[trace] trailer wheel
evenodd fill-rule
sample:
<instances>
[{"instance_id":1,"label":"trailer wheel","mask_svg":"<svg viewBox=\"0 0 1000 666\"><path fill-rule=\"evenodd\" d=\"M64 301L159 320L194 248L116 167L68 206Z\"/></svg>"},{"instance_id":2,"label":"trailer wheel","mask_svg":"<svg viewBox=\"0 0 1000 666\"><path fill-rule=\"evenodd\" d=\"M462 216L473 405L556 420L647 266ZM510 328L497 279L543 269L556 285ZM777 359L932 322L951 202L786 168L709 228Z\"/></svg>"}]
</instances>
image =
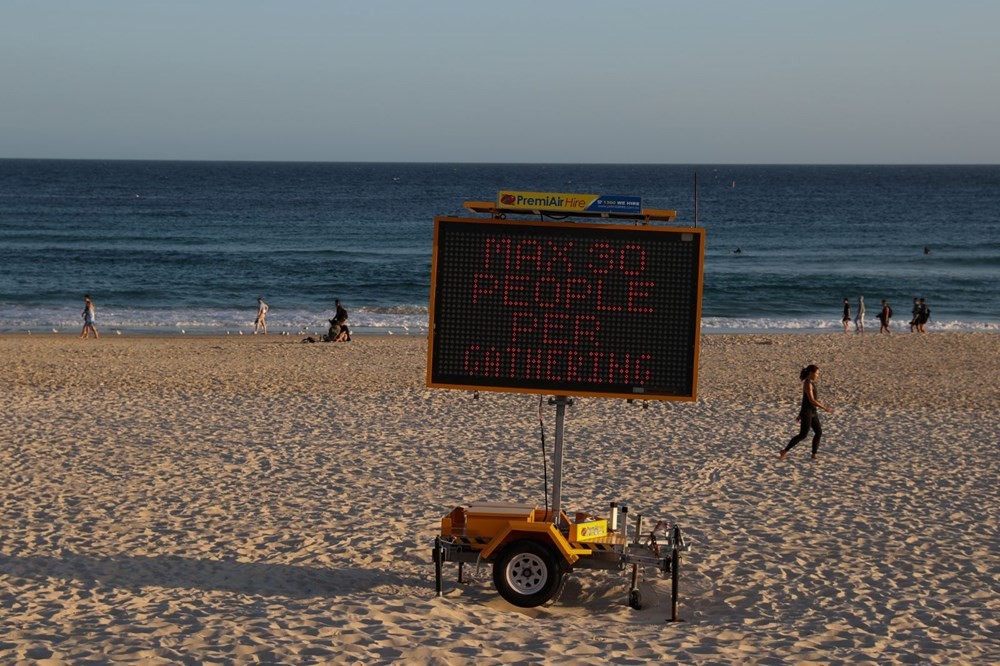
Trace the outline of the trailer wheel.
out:
<instances>
[{"instance_id":1,"label":"trailer wheel","mask_svg":"<svg viewBox=\"0 0 1000 666\"><path fill-rule=\"evenodd\" d=\"M527 540L518 540L505 547L493 565L493 579L499 594L512 605L527 608L539 606L552 599L561 588L564 573L555 554L551 549L535 541Z\"/></svg>"},{"instance_id":2,"label":"trailer wheel","mask_svg":"<svg viewBox=\"0 0 1000 666\"><path fill-rule=\"evenodd\" d=\"M637 610L641 610L643 606L642 605L642 597L641 593L639 589L635 589L630 591L628 604L632 609Z\"/></svg>"}]
</instances>

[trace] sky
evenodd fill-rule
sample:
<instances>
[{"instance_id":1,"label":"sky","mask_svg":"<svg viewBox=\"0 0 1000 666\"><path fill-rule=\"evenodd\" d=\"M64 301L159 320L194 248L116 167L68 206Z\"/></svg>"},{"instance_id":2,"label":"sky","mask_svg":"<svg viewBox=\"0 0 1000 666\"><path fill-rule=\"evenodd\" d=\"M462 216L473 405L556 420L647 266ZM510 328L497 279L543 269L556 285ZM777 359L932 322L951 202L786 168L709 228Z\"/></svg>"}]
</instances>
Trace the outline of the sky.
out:
<instances>
[{"instance_id":1,"label":"sky","mask_svg":"<svg viewBox=\"0 0 1000 666\"><path fill-rule=\"evenodd\" d=\"M603 2L584 0L359 0L354 2L331 0L3 0L0 4L0 158L438 162L742 164L849 164L1000 163L1000 3L996 0L666 0Z\"/></svg>"}]
</instances>

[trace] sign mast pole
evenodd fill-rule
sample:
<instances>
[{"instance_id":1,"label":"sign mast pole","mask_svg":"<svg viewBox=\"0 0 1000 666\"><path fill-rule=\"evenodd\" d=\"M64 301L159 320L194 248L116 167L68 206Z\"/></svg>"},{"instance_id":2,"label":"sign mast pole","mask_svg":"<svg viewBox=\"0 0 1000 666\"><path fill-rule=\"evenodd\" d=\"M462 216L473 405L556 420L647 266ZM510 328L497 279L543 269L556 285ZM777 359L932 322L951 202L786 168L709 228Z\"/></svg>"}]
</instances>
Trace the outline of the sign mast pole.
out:
<instances>
[{"instance_id":1,"label":"sign mast pole","mask_svg":"<svg viewBox=\"0 0 1000 666\"><path fill-rule=\"evenodd\" d=\"M548 401L550 405L554 404L556 408L555 435L555 444L553 456L553 481L552 502L553 522L557 527L561 527L561 497L564 427L566 407L573 404L572 398L565 396L555 396Z\"/></svg>"}]
</instances>

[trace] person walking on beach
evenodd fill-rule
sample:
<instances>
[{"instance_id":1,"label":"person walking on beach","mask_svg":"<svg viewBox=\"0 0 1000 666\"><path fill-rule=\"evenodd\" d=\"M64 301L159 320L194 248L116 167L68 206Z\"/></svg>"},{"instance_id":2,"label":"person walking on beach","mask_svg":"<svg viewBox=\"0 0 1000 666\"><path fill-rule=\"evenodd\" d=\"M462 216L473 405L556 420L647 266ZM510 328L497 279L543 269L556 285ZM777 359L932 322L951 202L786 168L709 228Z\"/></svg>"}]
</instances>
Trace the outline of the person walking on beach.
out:
<instances>
[{"instance_id":1,"label":"person walking on beach","mask_svg":"<svg viewBox=\"0 0 1000 666\"><path fill-rule=\"evenodd\" d=\"M920 303L918 298L914 296L911 314L911 321L909 322L910 332L913 333L918 330L918 321L921 311Z\"/></svg>"},{"instance_id":2,"label":"person walking on beach","mask_svg":"<svg viewBox=\"0 0 1000 666\"><path fill-rule=\"evenodd\" d=\"M803 386L802 401L799 414L797 419L800 424L800 432L794 436L780 453L779 457L783 459L789 451L808 436L809 430L813 429L812 450L811 458L816 459L822 434L821 424L818 415L819 409L832 413L830 408L819 402L817 395L815 384L820 372L818 366L811 364L801 370L800 376Z\"/></svg>"},{"instance_id":3,"label":"person walking on beach","mask_svg":"<svg viewBox=\"0 0 1000 666\"><path fill-rule=\"evenodd\" d=\"M851 321L851 316L849 300L845 297L843 300L843 310L842 323L845 335L848 331L849 325Z\"/></svg>"},{"instance_id":4,"label":"person walking on beach","mask_svg":"<svg viewBox=\"0 0 1000 666\"><path fill-rule=\"evenodd\" d=\"M95 324L95 310L94 305L89 296L89 294L85 294L84 298L85 302L85 307L82 313L84 321L80 338L84 339L88 338L91 331L93 332L95 339L99 339L99 334Z\"/></svg>"},{"instance_id":5,"label":"person walking on beach","mask_svg":"<svg viewBox=\"0 0 1000 666\"><path fill-rule=\"evenodd\" d=\"M253 334L256 335L259 327L263 330L263 334L267 336L266 316L270 307L264 302L263 297L258 297L257 301L258 303L258 308L256 318L254 324L254 329Z\"/></svg>"},{"instance_id":6,"label":"person walking on beach","mask_svg":"<svg viewBox=\"0 0 1000 666\"><path fill-rule=\"evenodd\" d=\"M917 319L917 330L921 333L925 333L925 326L930 316L930 311L925 298L920 298L919 306L920 310Z\"/></svg>"},{"instance_id":7,"label":"person walking on beach","mask_svg":"<svg viewBox=\"0 0 1000 666\"><path fill-rule=\"evenodd\" d=\"M881 302L881 309L878 316L880 323L880 334L884 333L891 334L890 322L892 315L892 310L885 298Z\"/></svg>"},{"instance_id":8,"label":"person walking on beach","mask_svg":"<svg viewBox=\"0 0 1000 666\"><path fill-rule=\"evenodd\" d=\"M857 313L854 321L856 332L863 335L864 331L864 318L866 313L864 299L863 295L859 296Z\"/></svg>"}]
</instances>

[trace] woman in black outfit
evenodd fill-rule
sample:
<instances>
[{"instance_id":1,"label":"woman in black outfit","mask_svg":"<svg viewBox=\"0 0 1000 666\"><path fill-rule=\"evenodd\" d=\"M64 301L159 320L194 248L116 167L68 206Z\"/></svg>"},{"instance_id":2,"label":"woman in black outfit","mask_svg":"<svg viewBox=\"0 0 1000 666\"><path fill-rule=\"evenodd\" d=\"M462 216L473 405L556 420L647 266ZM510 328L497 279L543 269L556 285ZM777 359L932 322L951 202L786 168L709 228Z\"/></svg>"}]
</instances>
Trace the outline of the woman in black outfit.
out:
<instances>
[{"instance_id":1,"label":"woman in black outfit","mask_svg":"<svg viewBox=\"0 0 1000 666\"><path fill-rule=\"evenodd\" d=\"M799 415L797 419L800 423L800 432L790 440L788 444L780 453L780 458L784 458L789 451L808 436L810 428L814 431L812 443L812 459L816 458L822 433L821 425L818 415L818 408L831 413L832 410L818 401L815 385L815 382L819 375L819 367L811 364L800 371L800 379L803 384L803 390L802 401Z\"/></svg>"}]
</instances>

